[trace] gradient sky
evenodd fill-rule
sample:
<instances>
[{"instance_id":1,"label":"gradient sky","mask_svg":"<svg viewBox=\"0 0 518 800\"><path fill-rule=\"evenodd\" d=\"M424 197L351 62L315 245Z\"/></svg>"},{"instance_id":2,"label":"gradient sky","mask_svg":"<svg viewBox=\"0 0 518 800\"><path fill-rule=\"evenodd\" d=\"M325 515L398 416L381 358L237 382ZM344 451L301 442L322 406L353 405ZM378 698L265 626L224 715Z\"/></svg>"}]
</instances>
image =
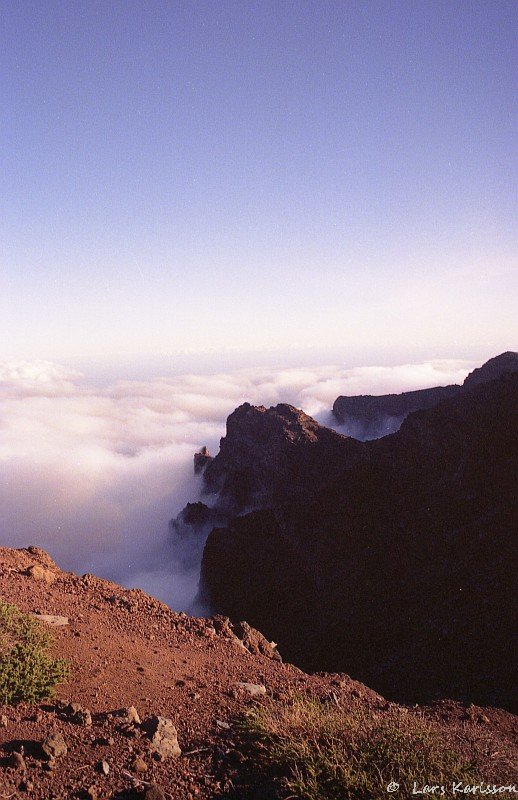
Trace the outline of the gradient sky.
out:
<instances>
[{"instance_id":1,"label":"gradient sky","mask_svg":"<svg viewBox=\"0 0 518 800\"><path fill-rule=\"evenodd\" d=\"M5 357L73 360L100 356L140 358L190 351L336 349L347 352L390 352L395 360L415 355L476 358L516 347L517 194L516 117L518 3L513 0L402 0L165 2L88 0L1 0L0 5L1 172L0 177L0 334Z\"/></svg>"}]
</instances>

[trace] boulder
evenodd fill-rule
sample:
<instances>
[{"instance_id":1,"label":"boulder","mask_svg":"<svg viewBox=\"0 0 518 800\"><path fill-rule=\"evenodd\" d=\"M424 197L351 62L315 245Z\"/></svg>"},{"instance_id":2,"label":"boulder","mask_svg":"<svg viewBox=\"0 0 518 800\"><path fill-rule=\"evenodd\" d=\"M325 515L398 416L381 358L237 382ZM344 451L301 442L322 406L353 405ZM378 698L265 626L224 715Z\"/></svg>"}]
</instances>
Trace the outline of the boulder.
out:
<instances>
[{"instance_id":1,"label":"boulder","mask_svg":"<svg viewBox=\"0 0 518 800\"><path fill-rule=\"evenodd\" d=\"M251 627L246 621L242 621L233 625L233 633L240 641L246 650L254 655L262 655L268 658L281 662L282 658L277 649L276 643L267 639L262 633Z\"/></svg>"},{"instance_id":2,"label":"boulder","mask_svg":"<svg viewBox=\"0 0 518 800\"><path fill-rule=\"evenodd\" d=\"M157 756L160 760L168 758L178 758L181 754L181 750L178 743L178 734L172 720L159 716L151 716L142 722L142 726L151 742L151 752Z\"/></svg>"},{"instance_id":3,"label":"boulder","mask_svg":"<svg viewBox=\"0 0 518 800\"><path fill-rule=\"evenodd\" d=\"M237 688L242 690L248 694L252 697L258 697L266 695L267 691L265 686L261 684L257 684L246 682L237 682L236 684Z\"/></svg>"},{"instance_id":4,"label":"boulder","mask_svg":"<svg viewBox=\"0 0 518 800\"><path fill-rule=\"evenodd\" d=\"M56 572L46 568L39 564L33 564L27 568L26 575L37 581L42 581L50 585L50 584L54 583L57 578Z\"/></svg>"},{"instance_id":5,"label":"boulder","mask_svg":"<svg viewBox=\"0 0 518 800\"><path fill-rule=\"evenodd\" d=\"M57 615L39 614L32 615L39 621L52 627L61 627L69 625L69 618L64 616Z\"/></svg>"},{"instance_id":6,"label":"boulder","mask_svg":"<svg viewBox=\"0 0 518 800\"><path fill-rule=\"evenodd\" d=\"M49 760L50 760L62 757L66 755L68 751L66 743L61 733L55 732L46 737L41 744L41 749L44 756Z\"/></svg>"}]
</instances>

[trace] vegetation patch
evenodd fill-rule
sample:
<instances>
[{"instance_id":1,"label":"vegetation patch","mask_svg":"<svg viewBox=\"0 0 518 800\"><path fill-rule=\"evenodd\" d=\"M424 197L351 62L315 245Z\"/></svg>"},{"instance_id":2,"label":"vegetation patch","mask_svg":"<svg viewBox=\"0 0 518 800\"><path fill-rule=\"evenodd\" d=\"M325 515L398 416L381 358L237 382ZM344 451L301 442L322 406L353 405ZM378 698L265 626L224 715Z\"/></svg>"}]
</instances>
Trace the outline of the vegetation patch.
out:
<instances>
[{"instance_id":1,"label":"vegetation patch","mask_svg":"<svg viewBox=\"0 0 518 800\"><path fill-rule=\"evenodd\" d=\"M274 776L277 797L313 800L387 800L387 786L398 784L399 788L395 796L411 797L415 781L419 787L422 783L447 784L453 781L475 781L474 765L461 751L445 745L444 734L428 720L401 709L379 713L359 705L343 708L331 703L296 697L290 702L258 707L249 714L244 723L244 731L254 742L258 766L264 775Z\"/></svg>"},{"instance_id":2,"label":"vegetation patch","mask_svg":"<svg viewBox=\"0 0 518 800\"><path fill-rule=\"evenodd\" d=\"M55 686L68 678L69 670L66 660L53 658L48 653L48 649L52 642L51 634L41 623L29 615L24 613L16 606L0 600L0 703L9 705L24 701L32 703L52 696Z\"/></svg>"}]
</instances>

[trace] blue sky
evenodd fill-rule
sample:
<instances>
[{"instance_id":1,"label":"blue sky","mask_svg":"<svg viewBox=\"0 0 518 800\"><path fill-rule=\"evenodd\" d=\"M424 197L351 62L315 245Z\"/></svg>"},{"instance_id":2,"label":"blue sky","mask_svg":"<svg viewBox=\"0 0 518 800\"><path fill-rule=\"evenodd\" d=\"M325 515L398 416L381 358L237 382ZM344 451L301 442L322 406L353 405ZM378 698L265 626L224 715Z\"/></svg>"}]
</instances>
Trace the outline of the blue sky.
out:
<instances>
[{"instance_id":1,"label":"blue sky","mask_svg":"<svg viewBox=\"0 0 518 800\"><path fill-rule=\"evenodd\" d=\"M0 333L5 357L74 360L99 357L139 359L183 353L243 351L284 352L288 361L307 351L342 359L431 357L485 357L516 346L517 187L516 116L518 4L504 0L472 1L241 2L27 1L0 4L0 157Z\"/></svg>"}]
</instances>

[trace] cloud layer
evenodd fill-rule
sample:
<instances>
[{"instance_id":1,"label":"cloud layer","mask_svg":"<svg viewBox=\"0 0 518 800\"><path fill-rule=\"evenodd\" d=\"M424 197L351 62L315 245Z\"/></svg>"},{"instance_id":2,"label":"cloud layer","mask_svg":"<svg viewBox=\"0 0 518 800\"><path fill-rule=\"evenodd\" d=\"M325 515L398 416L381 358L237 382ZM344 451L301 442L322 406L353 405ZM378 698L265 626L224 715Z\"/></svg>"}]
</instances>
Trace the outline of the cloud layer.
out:
<instances>
[{"instance_id":1,"label":"cloud layer","mask_svg":"<svg viewBox=\"0 0 518 800\"><path fill-rule=\"evenodd\" d=\"M119 381L105 388L85 383L80 373L47 361L0 363L0 545L22 547L33 543L49 551L61 567L79 572L91 571L131 586L139 586L169 602L174 608L188 608L196 590L197 564L185 568L185 554L174 552L167 522L200 493L200 481L193 477L192 454L204 444L216 453L228 414L243 401L269 406L284 401L304 409L320 421L330 424L329 410L338 394L385 393L461 382L474 364L449 360L394 367L368 367L346 370L335 366L308 368L246 369L227 373Z\"/></svg>"}]
</instances>

